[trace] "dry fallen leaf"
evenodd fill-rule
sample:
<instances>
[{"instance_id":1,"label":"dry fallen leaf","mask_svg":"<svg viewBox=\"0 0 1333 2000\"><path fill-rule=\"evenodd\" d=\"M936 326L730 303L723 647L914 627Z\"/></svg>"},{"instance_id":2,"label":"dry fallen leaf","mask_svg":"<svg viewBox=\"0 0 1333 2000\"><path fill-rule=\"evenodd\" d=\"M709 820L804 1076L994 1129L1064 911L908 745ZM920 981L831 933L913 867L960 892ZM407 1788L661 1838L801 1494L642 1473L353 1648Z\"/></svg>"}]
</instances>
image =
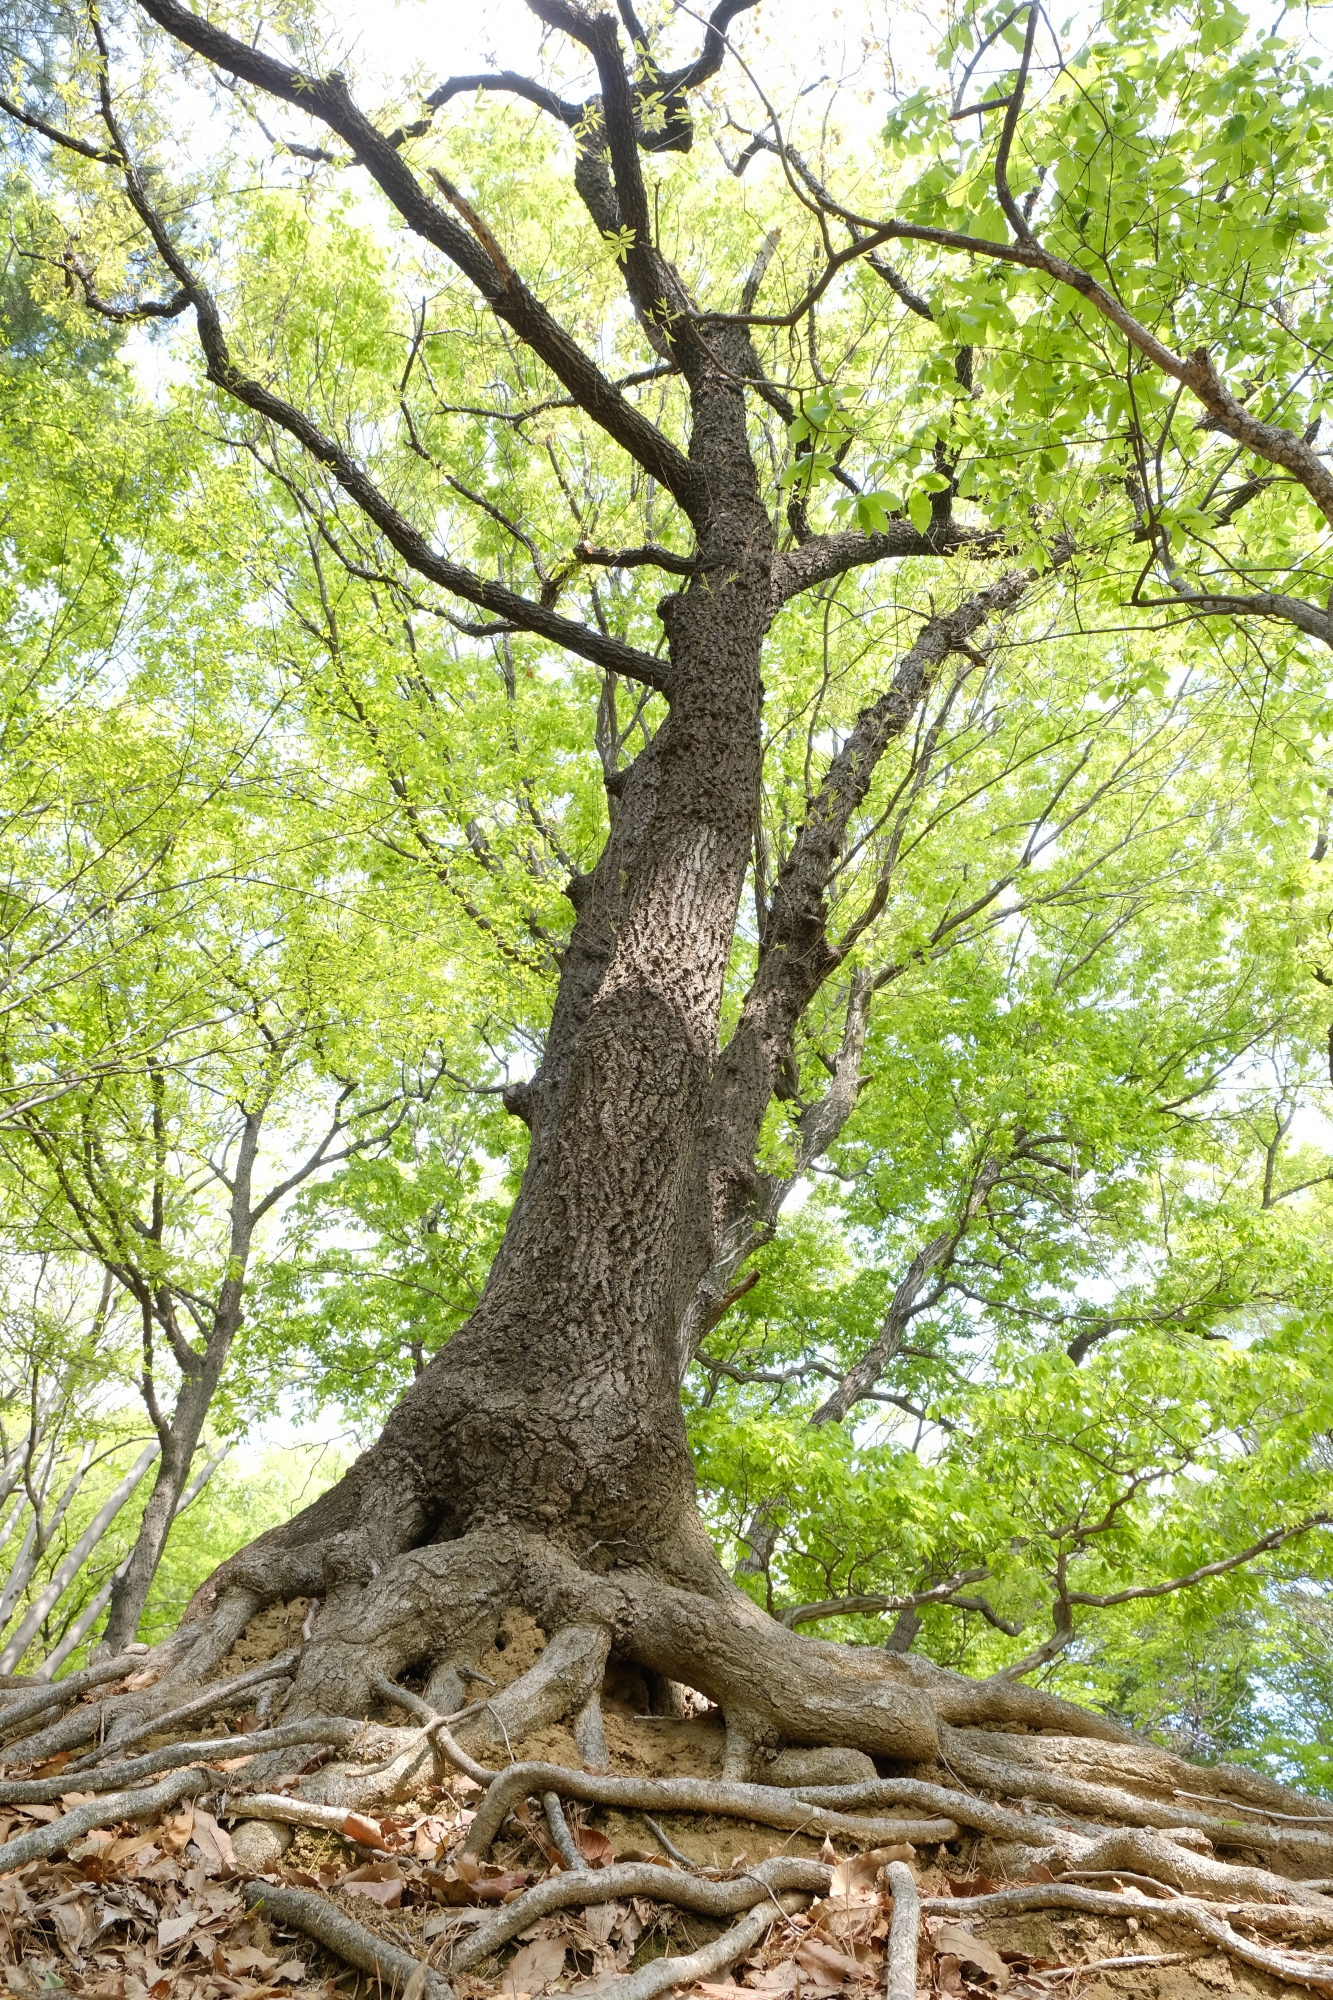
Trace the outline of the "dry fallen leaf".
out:
<instances>
[{"instance_id":1,"label":"dry fallen leaf","mask_svg":"<svg viewBox=\"0 0 1333 2000\"><path fill-rule=\"evenodd\" d=\"M277 1968L276 1958L256 1947L239 1947L225 1951L224 1955L226 1972L252 1971L266 1978ZM222 1970L217 1962L218 1954L214 1954L215 1969Z\"/></svg>"},{"instance_id":2,"label":"dry fallen leaf","mask_svg":"<svg viewBox=\"0 0 1333 2000\"><path fill-rule=\"evenodd\" d=\"M606 1944L612 1933L628 1913L626 1909L613 1903L588 1907L584 1914L584 1925L589 1934L597 1943Z\"/></svg>"},{"instance_id":3,"label":"dry fallen leaf","mask_svg":"<svg viewBox=\"0 0 1333 2000\"><path fill-rule=\"evenodd\" d=\"M832 1976L838 1983L846 1976L858 1977L861 1969L856 1959L837 1950L817 1936L807 1935L797 1948L796 1961L801 1967L817 1975Z\"/></svg>"},{"instance_id":4,"label":"dry fallen leaf","mask_svg":"<svg viewBox=\"0 0 1333 2000\"><path fill-rule=\"evenodd\" d=\"M980 1873L968 1878L947 1878L948 1892L959 1899L992 1894L1000 1885L996 1879Z\"/></svg>"},{"instance_id":5,"label":"dry fallen leaf","mask_svg":"<svg viewBox=\"0 0 1333 2000\"><path fill-rule=\"evenodd\" d=\"M454 1830L453 1822L431 1814L418 1822L413 1830L413 1851L416 1857L429 1861L435 1859L441 1847L447 1843Z\"/></svg>"},{"instance_id":6,"label":"dry fallen leaf","mask_svg":"<svg viewBox=\"0 0 1333 2000\"><path fill-rule=\"evenodd\" d=\"M195 1816L193 1804L188 1804L165 1821L157 1836L159 1843L167 1854L181 1853L192 1836Z\"/></svg>"},{"instance_id":7,"label":"dry fallen leaf","mask_svg":"<svg viewBox=\"0 0 1333 2000\"><path fill-rule=\"evenodd\" d=\"M379 1848L384 1845L384 1833L379 1821L353 1811L348 1811L345 1818L343 1830L345 1837L361 1845Z\"/></svg>"},{"instance_id":8,"label":"dry fallen leaf","mask_svg":"<svg viewBox=\"0 0 1333 2000\"><path fill-rule=\"evenodd\" d=\"M543 1938L522 1946L506 1970L501 1983L501 1992L508 1994L538 1994L562 1975L567 1948L563 1938Z\"/></svg>"},{"instance_id":9,"label":"dry fallen leaf","mask_svg":"<svg viewBox=\"0 0 1333 2000\"><path fill-rule=\"evenodd\" d=\"M575 1844L584 1860L594 1867L609 1866L615 1858L613 1845L606 1835L592 1828L581 1827L572 1830Z\"/></svg>"},{"instance_id":10,"label":"dry fallen leaf","mask_svg":"<svg viewBox=\"0 0 1333 2000\"><path fill-rule=\"evenodd\" d=\"M212 1814L197 1805L194 1809L194 1823L191 1838L202 1857L208 1874L235 1873L236 1859L229 1834L219 1824Z\"/></svg>"},{"instance_id":11,"label":"dry fallen leaf","mask_svg":"<svg viewBox=\"0 0 1333 2000\"><path fill-rule=\"evenodd\" d=\"M397 1908L401 1906L405 1880L394 1862L376 1862L362 1866L343 1879L342 1887L348 1894L365 1895L385 1908Z\"/></svg>"},{"instance_id":12,"label":"dry fallen leaf","mask_svg":"<svg viewBox=\"0 0 1333 2000\"><path fill-rule=\"evenodd\" d=\"M935 1951L942 1957L948 1955L956 1956L961 1965L974 1967L986 1977L995 1979L1002 1990L1010 1984L1010 1970L997 1950L986 1941L975 1938L964 1925L945 1922L934 1935Z\"/></svg>"},{"instance_id":13,"label":"dry fallen leaf","mask_svg":"<svg viewBox=\"0 0 1333 2000\"><path fill-rule=\"evenodd\" d=\"M101 1858L106 1861L116 1863L121 1862L149 1847L155 1845L157 1835L155 1831L138 1833L114 1840L103 1852Z\"/></svg>"},{"instance_id":14,"label":"dry fallen leaf","mask_svg":"<svg viewBox=\"0 0 1333 2000\"><path fill-rule=\"evenodd\" d=\"M794 1961L788 1961L747 1976L747 1984L762 1992L777 1993L793 1991L800 1978L800 1970ZM705 1994L711 1990L707 1987L702 1987Z\"/></svg>"},{"instance_id":15,"label":"dry fallen leaf","mask_svg":"<svg viewBox=\"0 0 1333 2000\"><path fill-rule=\"evenodd\" d=\"M834 1867L828 1900L861 1903L875 1901L877 1894L876 1883L881 1872L891 1861L914 1859L914 1850L908 1846L896 1845L852 1855Z\"/></svg>"}]
</instances>

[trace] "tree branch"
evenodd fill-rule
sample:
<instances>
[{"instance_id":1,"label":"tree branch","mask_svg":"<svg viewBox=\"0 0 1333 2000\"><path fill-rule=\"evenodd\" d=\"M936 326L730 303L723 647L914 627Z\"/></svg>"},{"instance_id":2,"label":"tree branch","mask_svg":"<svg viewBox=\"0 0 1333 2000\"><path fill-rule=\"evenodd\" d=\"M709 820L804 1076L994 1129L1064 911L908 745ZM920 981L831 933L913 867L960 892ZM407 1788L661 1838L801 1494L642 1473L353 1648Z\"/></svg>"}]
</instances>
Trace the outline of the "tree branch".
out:
<instances>
[{"instance_id":1,"label":"tree branch","mask_svg":"<svg viewBox=\"0 0 1333 2000\"><path fill-rule=\"evenodd\" d=\"M923 535L908 522L894 522L885 531L871 534L849 531L811 538L794 549L774 555L772 566L773 600L776 608L803 592L854 568L881 561L921 555L938 556L966 552L977 556L998 552L1004 540L1000 532L970 529L949 524L940 529L933 524Z\"/></svg>"},{"instance_id":2,"label":"tree branch","mask_svg":"<svg viewBox=\"0 0 1333 2000\"><path fill-rule=\"evenodd\" d=\"M28 112L5 95L0 95L0 109L12 119L58 146L73 151L83 157L104 164L119 165L119 160L114 153L94 146L45 122L34 114Z\"/></svg>"},{"instance_id":3,"label":"tree branch","mask_svg":"<svg viewBox=\"0 0 1333 2000\"><path fill-rule=\"evenodd\" d=\"M1184 1575L1157 1584L1128 1587L1122 1591L1104 1594L1070 1591L1066 1595L1070 1604L1102 1609L1128 1602L1161 1597L1228 1573L1318 1527L1329 1526L1333 1516L1322 1511L1293 1526L1273 1530L1240 1552L1211 1564L1203 1565Z\"/></svg>"},{"instance_id":4,"label":"tree branch","mask_svg":"<svg viewBox=\"0 0 1333 2000\"><path fill-rule=\"evenodd\" d=\"M439 555L335 439L328 437L306 414L239 369L233 361L215 300L184 260L151 201L112 112L104 78L104 115L115 140L129 200L148 230L160 256L192 303L209 379L245 406L291 435L334 479L414 570L455 595L497 614L516 628L550 640L564 648L623 675L668 693L667 663L522 596ZM175 11L174 0L160 0Z\"/></svg>"},{"instance_id":5,"label":"tree branch","mask_svg":"<svg viewBox=\"0 0 1333 2000\"><path fill-rule=\"evenodd\" d=\"M832 256L797 304L784 314L700 313L701 322L790 327L799 323L823 295L845 264L891 241L915 241L1037 271L1072 290L1126 337L1131 346L1158 370L1190 391L1218 428L1255 455L1285 468L1304 487L1326 518L1333 525L1333 475L1303 436L1253 416L1223 383L1206 347L1180 357L1139 321L1089 273L1046 250L1029 234L1023 242L1001 243L963 233L895 220L877 224L837 205L834 210L842 221L871 232Z\"/></svg>"},{"instance_id":6,"label":"tree branch","mask_svg":"<svg viewBox=\"0 0 1333 2000\"><path fill-rule=\"evenodd\" d=\"M354 103L341 76L316 77L245 43L173 0L138 0L144 12L178 42L228 72L318 120L344 140L410 228L451 260L471 281L493 311L552 370L583 410L692 515L705 504L702 482L686 456L613 387L591 359L520 279L499 271L482 242L430 196L405 163L400 150Z\"/></svg>"}]
</instances>

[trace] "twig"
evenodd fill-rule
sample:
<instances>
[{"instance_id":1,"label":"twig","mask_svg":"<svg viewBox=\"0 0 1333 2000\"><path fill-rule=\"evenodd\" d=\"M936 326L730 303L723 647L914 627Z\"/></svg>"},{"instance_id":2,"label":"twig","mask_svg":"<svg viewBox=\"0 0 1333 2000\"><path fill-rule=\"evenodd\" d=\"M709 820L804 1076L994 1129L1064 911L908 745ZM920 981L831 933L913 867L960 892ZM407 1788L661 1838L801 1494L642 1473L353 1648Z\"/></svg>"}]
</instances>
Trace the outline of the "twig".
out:
<instances>
[{"instance_id":1,"label":"twig","mask_svg":"<svg viewBox=\"0 0 1333 2000\"><path fill-rule=\"evenodd\" d=\"M510 1762L511 1768L517 1764L510 1740L507 1728L503 1718L492 1703L486 1702L484 1706L485 1711L491 1715L500 1728Z\"/></svg>"},{"instance_id":2,"label":"twig","mask_svg":"<svg viewBox=\"0 0 1333 2000\"><path fill-rule=\"evenodd\" d=\"M1084 1973L1099 1973L1103 1971L1167 1966L1182 1963L1197 1955L1187 1952L1140 1954L1088 1961L1064 1967L1051 1968L1043 1976L1050 1980L1074 1979Z\"/></svg>"},{"instance_id":3,"label":"twig","mask_svg":"<svg viewBox=\"0 0 1333 2000\"><path fill-rule=\"evenodd\" d=\"M668 1856L679 1865L694 1873L699 1872L695 1864L679 1849L674 1844L655 1820L645 1814L645 1822Z\"/></svg>"},{"instance_id":4,"label":"twig","mask_svg":"<svg viewBox=\"0 0 1333 2000\"><path fill-rule=\"evenodd\" d=\"M252 1880L242 1891L251 1910L263 1909L280 1923L300 1930L351 1965L382 1980L391 1991L396 1988L405 1998L410 1992L416 2000L454 2000L453 1990L444 1978L407 1953L364 1928L322 1896Z\"/></svg>"}]
</instances>

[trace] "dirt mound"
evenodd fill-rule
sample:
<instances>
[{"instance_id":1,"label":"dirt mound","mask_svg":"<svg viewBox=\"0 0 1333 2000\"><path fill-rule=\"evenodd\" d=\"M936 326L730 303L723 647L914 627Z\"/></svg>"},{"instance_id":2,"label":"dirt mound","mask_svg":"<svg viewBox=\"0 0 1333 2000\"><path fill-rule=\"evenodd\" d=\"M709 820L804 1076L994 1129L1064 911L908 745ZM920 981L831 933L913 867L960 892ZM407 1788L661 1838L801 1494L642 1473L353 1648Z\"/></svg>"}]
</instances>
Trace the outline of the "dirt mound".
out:
<instances>
[{"instance_id":1,"label":"dirt mound","mask_svg":"<svg viewBox=\"0 0 1333 2000\"><path fill-rule=\"evenodd\" d=\"M296 1597L284 1602L274 1602L253 1616L210 1678L226 1680L265 1663L301 1643L312 1600L306 1597Z\"/></svg>"}]
</instances>

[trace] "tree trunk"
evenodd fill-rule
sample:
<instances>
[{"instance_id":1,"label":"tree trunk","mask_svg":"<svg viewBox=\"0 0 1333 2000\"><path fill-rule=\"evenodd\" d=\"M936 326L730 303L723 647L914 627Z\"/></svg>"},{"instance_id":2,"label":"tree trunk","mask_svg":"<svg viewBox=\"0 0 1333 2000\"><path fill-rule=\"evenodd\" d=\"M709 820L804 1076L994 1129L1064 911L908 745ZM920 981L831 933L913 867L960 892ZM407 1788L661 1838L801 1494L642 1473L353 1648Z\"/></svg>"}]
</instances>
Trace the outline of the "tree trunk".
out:
<instances>
[{"instance_id":1,"label":"tree trunk","mask_svg":"<svg viewBox=\"0 0 1333 2000\"><path fill-rule=\"evenodd\" d=\"M212 1321L202 1352L189 1347L179 1333L169 1298L161 1316L174 1335L172 1342L183 1377L170 1421L162 1417L146 1371L145 1392L161 1445L159 1469L128 1562L112 1581L108 1620L98 1649L116 1656L134 1640L173 1523L181 1507L214 1394L242 1321L245 1277L254 1233L253 1182L264 1112L254 1108L246 1110L231 1190L227 1263L215 1299Z\"/></svg>"},{"instance_id":2,"label":"tree trunk","mask_svg":"<svg viewBox=\"0 0 1333 2000\"><path fill-rule=\"evenodd\" d=\"M934 1751L937 1710L956 1720L1033 1711L1083 1733L1116 1734L1111 1725L1021 1688L964 1696L951 1676L944 1704L926 1666L799 1638L760 1612L723 1571L699 1518L679 1395L682 1326L736 1216L738 1188L755 1179L749 1152L784 1052L780 1034L747 1051L743 1146L718 1114L718 1031L724 979L759 806L763 643L773 612L773 527L758 497L739 380L750 367L746 337L718 337L719 359L694 357L692 462L705 473L709 502L698 521L698 570L661 608L670 648L669 718L626 774L606 846L595 870L568 887L576 914L541 1070L509 1099L533 1130L528 1170L479 1308L401 1398L377 1443L317 1502L231 1559L198 1592L187 1617L235 1628L261 1603L300 1594L326 1600L287 1713L368 1713L386 1676L421 1671L440 1707L459 1705L458 1668L477 1656L506 1603L526 1604L552 1637L541 1662L469 1725L482 1739L589 1712L611 1644L652 1672L703 1690L727 1715L729 1775L747 1776L784 1742L842 1745L916 1760ZM800 967L803 1000L835 960Z\"/></svg>"},{"instance_id":3,"label":"tree trunk","mask_svg":"<svg viewBox=\"0 0 1333 2000\"><path fill-rule=\"evenodd\" d=\"M245 1581L263 1593L359 1586L401 1550L499 1525L548 1535L573 1554L642 1562L687 1587L730 1592L698 1522L679 1398L678 1331L685 1307L713 1252L701 1151L727 960L758 807L762 644L771 615L771 526L757 496L740 393L720 376L701 390L699 430L726 471L718 501L700 533L700 573L664 608L673 681L669 718L626 776L612 832L596 870L569 890L577 912L542 1070L514 1102L534 1128L529 1168L479 1308L405 1394L376 1445L312 1509L229 1564L206 1591Z\"/></svg>"},{"instance_id":4,"label":"tree trunk","mask_svg":"<svg viewBox=\"0 0 1333 2000\"><path fill-rule=\"evenodd\" d=\"M953 617L932 617L885 698L867 710L811 812L802 853L783 872L755 996L726 1063L718 1063L721 998L761 796L762 649L774 612L793 595L860 563L963 546L944 507L929 529L811 537L801 508L790 515L800 548L774 556L775 527L761 498L747 430L747 383L790 420L793 407L765 374L744 326L703 318L657 242L638 149L650 143L614 15L552 0L533 8L592 57L601 93L579 108L537 91L575 137L575 184L599 232L615 236L628 301L653 350L680 371L690 399L688 452L623 398L515 271L489 227L440 176L446 210L351 99L344 77L306 77L171 0L141 0L145 11L181 43L252 85L321 119L366 166L409 227L462 270L492 312L681 510L696 536L686 587L660 605L667 664L442 559L336 439L237 363L218 306L153 204L144 175L127 165L125 195L192 309L211 381L309 451L413 569L447 591L665 694L669 717L623 779L607 845L593 873L568 885L576 916L540 1072L508 1098L533 1131L529 1162L501 1251L476 1311L402 1398L376 1444L311 1508L232 1558L199 1590L186 1618L208 1624L178 1671L202 1678L261 1604L296 1594L324 1598L323 1614L303 1650L289 1713L364 1715L406 1667L423 1672L435 1707L457 1707L463 1671L507 1603L527 1607L550 1638L541 1660L470 1720L473 1733L515 1737L571 1713L596 1762L596 1688L611 1647L657 1676L697 1687L725 1710L728 1775L746 1775L783 1743L831 1743L916 1760L934 1753L938 1719L1061 1719L1078 1734L1118 1735L1111 1725L1008 1682L986 1694L921 1662L800 1639L760 1611L723 1572L699 1518L679 1396L681 1360L765 1184L753 1157L765 1105L792 1063L795 1023L838 957L826 940L828 870L885 743L906 723L940 662L1027 584L1002 577ZM721 0L697 63L660 80L675 144L690 144L686 94L717 70L736 0ZM843 1083L855 1092L855 1035Z\"/></svg>"}]
</instances>

